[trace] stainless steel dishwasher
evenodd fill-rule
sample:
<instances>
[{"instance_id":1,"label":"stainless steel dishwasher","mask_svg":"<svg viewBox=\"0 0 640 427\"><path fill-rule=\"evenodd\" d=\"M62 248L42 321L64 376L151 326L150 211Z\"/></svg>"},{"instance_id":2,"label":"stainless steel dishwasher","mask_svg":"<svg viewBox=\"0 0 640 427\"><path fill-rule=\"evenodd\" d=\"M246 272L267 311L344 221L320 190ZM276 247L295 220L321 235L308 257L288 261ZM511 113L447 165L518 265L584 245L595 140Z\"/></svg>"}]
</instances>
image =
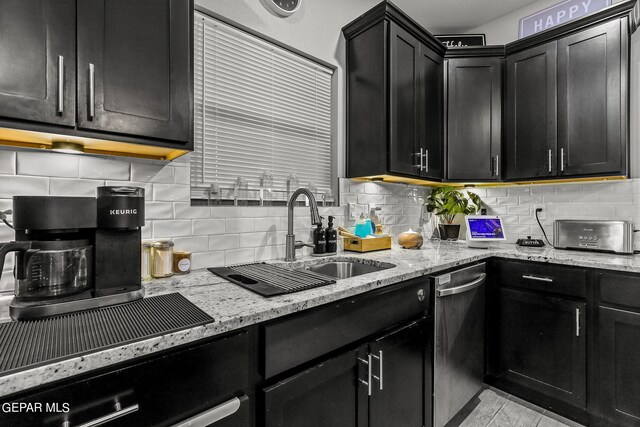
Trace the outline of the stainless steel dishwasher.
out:
<instances>
[{"instance_id":1,"label":"stainless steel dishwasher","mask_svg":"<svg viewBox=\"0 0 640 427\"><path fill-rule=\"evenodd\" d=\"M485 298L486 264L482 263L444 274L430 277L435 288L434 335L434 427L443 427L465 406L482 387L484 370Z\"/></svg>"}]
</instances>

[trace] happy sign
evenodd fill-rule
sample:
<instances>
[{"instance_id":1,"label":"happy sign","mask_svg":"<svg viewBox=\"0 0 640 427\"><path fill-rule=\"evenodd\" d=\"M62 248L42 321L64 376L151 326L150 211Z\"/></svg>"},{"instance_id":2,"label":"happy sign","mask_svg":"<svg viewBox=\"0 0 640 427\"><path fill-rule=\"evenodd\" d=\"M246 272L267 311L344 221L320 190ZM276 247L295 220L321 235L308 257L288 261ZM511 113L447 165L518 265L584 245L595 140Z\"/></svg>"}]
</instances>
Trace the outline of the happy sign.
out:
<instances>
[{"instance_id":1,"label":"happy sign","mask_svg":"<svg viewBox=\"0 0 640 427\"><path fill-rule=\"evenodd\" d=\"M595 12L611 5L611 0L567 0L550 7L520 20L519 38L523 38L568 22L572 20Z\"/></svg>"}]
</instances>

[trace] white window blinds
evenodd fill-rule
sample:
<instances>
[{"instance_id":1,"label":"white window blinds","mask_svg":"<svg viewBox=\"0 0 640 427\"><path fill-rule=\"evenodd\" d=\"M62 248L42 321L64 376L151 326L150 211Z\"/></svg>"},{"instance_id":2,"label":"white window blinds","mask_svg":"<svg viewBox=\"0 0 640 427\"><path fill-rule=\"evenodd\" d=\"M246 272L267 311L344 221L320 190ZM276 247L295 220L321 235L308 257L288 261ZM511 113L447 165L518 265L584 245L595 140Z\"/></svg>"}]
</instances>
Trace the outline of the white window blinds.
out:
<instances>
[{"instance_id":1,"label":"white window blinds","mask_svg":"<svg viewBox=\"0 0 640 427\"><path fill-rule=\"evenodd\" d=\"M194 102L194 127L195 149L191 156L191 180L193 189L217 184L222 188L233 188L239 176L245 179L249 189L258 189L263 172L268 172L273 178L272 191L285 191L290 175L297 176L300 185L305 186L311 183L321 192L332 189L331 168L332 163L331 132L332 123L331 106L332 70L263 40L200 13L195 13Z\"/></svg>"}]
</instances>

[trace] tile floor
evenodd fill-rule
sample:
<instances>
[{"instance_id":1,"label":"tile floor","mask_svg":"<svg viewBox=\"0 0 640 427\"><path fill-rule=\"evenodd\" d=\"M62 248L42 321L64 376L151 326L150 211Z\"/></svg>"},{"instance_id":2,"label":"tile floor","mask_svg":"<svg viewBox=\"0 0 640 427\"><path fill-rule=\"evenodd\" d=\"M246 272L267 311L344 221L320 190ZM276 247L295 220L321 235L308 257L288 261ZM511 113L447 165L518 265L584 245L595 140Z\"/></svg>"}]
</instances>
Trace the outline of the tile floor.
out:
<instances>
[{"instance_id":1,"label":"tile floor","mask_svg":"<svg viewBox=\"0 0 640 427\"><path fill-rule=\"evenodd\" d=\"M452 420L448 423L446 427L582 427L582 425L569 420L524 401L494 389L485 389Z\"/></svg>"}]
</instances>

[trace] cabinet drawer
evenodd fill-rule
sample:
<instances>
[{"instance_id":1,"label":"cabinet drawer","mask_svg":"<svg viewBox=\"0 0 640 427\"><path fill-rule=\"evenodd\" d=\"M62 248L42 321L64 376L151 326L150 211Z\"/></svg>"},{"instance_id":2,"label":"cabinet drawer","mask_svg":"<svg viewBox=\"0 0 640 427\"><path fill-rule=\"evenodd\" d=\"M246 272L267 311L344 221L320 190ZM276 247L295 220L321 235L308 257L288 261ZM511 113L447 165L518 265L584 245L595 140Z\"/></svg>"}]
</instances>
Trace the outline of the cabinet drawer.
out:
<instances>
[{"instance_id":1,"label":"cabinet drawer","mask_svg":"<svg viewBox=\"0 0 640 427\"><path fill-rule=\"evenodd\" d=\"M640 309L640 276L610 273L599 273L598 276L600 288L600 301L604 303L616 304Z\"/></svg>"},{"instance_id":2,"label":"cabinet drawer","mask_svg":"<svg viewBox=\"0 0 640 427\"><path fill-rule=\"evenodd\" d=\"M498 274L499 285L526 289L536 291L583 298L586 298L587 271L583 269L551 265L546 263L538 263L502 261L496 263Z\"/></svg>"},{"instance_id":3,"label":"cabinet drawer","mask_svg":"<svg viewBox=\"0 0 640 427\"><path fill-rule=\"evenodd\" d=\"M114 416L109 426L165 426L172 425L195 415L207 413L217 406L229 401L249 388L249 332L244 332L167 354L117 370L78 380L9 402L41 404L43 408L42 412L20 413L10 413L0 412L0 425L38 425L59 427L66 421L75 426L107 416ZM239 424L228 424L232 420L248 420L246 408L254 403L244 397L242 402L233 415L220 421L221 425L249 425L244 421ZM47 404L56 406L61 412L57 413L45 410ZM68 407L67 414L61 411Z\"/></svg>"},{"instance_id":4,"label":"cabinet drawer","mask_svg":"<svg viewBox=\"0 0 640 427\"><path fill-rule=\"evenodd\" d=\"M277 321L263 326L263 333L265 349L264 373L266 379L337 349L397 324L423 316L429 310L430 286L427 278L419 278L372 293L343 300Z\"/></svg>"}]
</instances>

